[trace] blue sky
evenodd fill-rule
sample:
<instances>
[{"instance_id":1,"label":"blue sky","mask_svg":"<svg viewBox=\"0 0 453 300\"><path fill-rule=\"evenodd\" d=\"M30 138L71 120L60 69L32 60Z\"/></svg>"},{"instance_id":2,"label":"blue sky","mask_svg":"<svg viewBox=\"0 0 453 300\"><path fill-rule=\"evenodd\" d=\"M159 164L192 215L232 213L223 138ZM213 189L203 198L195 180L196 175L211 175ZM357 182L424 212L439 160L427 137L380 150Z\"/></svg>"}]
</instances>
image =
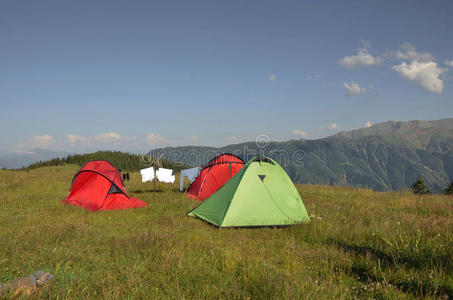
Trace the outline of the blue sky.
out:
<instances>
[{"instance_id":1,"label":"blue sky","mask_svg":"<svg viewBox=\"0 0 453 300\"><path fill-rule=\"evenodd\" d=\"M453 1L165 1L36 1L2 0L0 4L0 117L1 135L0 152L23 151L36 147L55 150L82 151L101 149L117 149L131 151L146 151L150 142L156 147L194 144L218 146L252 140L259 134L268 134L272 140L286 140L296 138L316 138L389 120L438 119L453 116Z\"/></svg>"}]
</instances>

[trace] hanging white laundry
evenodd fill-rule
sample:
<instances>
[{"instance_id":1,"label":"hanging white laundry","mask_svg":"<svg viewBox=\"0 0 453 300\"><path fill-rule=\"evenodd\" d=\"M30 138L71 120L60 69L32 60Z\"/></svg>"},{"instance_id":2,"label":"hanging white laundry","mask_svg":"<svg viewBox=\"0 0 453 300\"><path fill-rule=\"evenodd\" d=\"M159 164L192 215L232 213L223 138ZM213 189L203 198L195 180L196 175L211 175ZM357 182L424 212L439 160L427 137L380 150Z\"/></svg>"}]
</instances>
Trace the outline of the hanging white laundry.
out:
<instances>
[{"instance_id":1,"label":"hanging white laundry","mask_svg":"<svg viewBox=\"0 0 453 300\"><path fill-rule=\"evenodd\" d=\"M180 191L182 191L184 186L184 180L185 176L189 181L191 184L199 174L200 167L194 167L196 168L184 169L186 170L181 170L180 177Z\"/></svg>"},{"instance_id":2,"label":"hanging white laundry","mask_svg":"<svg viewBox=\"0 0 453 300\"><path fill-rule=\"evenodd\" d=\"M142 177L142 182L151 181L155 178L154 169L153 167L151 167L144 169L140 170L140 173Z\"/></svg>"},{"instance_id":3,"label":"hanging white laundry","mask_svg":"<svg viewBox=\"0 0 453 300\"><path fill-rule=\"evenodd\" d=\"M168 183L174 183L175 179L175 177L173 174L172 176L173 170L170 169L160 168L156 171L156 175L157 179L161 182Z\"/></svg>"}]
</instances>

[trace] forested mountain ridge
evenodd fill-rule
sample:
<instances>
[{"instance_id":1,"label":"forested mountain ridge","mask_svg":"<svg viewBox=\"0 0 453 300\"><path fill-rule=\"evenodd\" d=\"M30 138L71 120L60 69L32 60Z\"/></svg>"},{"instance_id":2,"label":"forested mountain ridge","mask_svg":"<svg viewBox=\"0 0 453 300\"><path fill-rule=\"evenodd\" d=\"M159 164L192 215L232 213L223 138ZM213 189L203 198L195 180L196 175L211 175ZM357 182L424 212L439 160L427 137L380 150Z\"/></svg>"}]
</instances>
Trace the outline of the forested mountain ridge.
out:
<instances>
[{"instance_id":1,"label":"forested mountain ridge","mask_svg":"<svg viewBox=\"0 0 453 300\"><path fill-rule=\"evenodd\" d=\"M264 147L252 142L225 146L220 148L191 146L179 147L170 147L156 150L153 154L188 165L204 164L217 153L227 152L236 154L247 160L253 156L259 154L269 155L278 161L286 170L294 182L302 183L356 186L370 188L378 191L407 189L419 178L424 178L428 186L435 191L441 192L453 178L453 118L433 121L388 122L377 124L367 128L341 132L333 136L316 140L292 140L284 142L271 142Z\"/></svg>"},{"instance_id":2,"label":"forested mountain ridge","mask_svg":"<svg viewBox=\"0 0 453 300\"><path fill-rule=\"evenodd\" d=\"M117 151L99 151L91 153L70 155L62 158L56 158L49 160L36 162L24 168L29 170L44 167L55 166L69 164L74 164L81 167L89 161L98 160L107 160L115 167L124 171L138 171L141 169L152 166L170 168L177 171L184 167L184 165L171 162L164 159L158 159L154 164L154 158L147 155L141 155L128 153Z\"/></svg>"}]
</instances>

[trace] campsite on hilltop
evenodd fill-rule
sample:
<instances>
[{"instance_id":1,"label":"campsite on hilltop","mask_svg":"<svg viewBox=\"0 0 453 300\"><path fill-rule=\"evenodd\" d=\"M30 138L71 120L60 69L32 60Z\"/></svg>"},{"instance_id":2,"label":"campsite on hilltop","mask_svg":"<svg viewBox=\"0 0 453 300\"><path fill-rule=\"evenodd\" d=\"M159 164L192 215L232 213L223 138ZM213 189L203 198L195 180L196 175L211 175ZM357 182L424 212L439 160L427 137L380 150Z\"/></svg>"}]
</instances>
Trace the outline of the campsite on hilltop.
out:
<instances>
[{"instance_id":1,"label":"campsite on hilltop","mask_svg":"<svg viewBox=\"0 0 453 300\"><path fill-rule=\"evenodd\" d=\"M232 155L218 155L201 169L197 178L201 178L190 198L178 189L178 179L171 184L142 182L138 169L154 160L145 161L136 156L119 152L99 152L38 163L22 170L0 170L0 188L3 193L0 215L3 225L0 232L2 237L0 266L6 271L0 281L7 282L34 272L36 268L47 270L55 278L53 283L32 293L41 298L121 298L129 296L135 298L296 298L300 296L328 298L347 297L399 298L453 296L453 199L447 195L414 195L408 191L390 192L376 192L366 189L295 184L294 190L305 212L299 217L290 202L274 202L291 196L291 180L285 187L277 163L269 158L255 158L246 163ZM232 165L240 165L233 176L220 186L215 184L223 173L230 174ZM130 180L108 162L95 158L108 157L123 167ZM200 191L212 184L215 189L200 198ZM160 164L168 166L181 164L160 160ZM303 224L284 227L275 225L293 224L296 219ZM213 227L247 226L220 230ZM11 296L18 292L9 289L4 295ZM187 191L190 186L186 179L183 183ZM252 227L260 224L274 225L265 227Z\"/></svg>"},{"instance_id":2,"label":"campsite on hilltop","mask_svg":"<svg viewBox=\"0 0 453 300\"><path fill-rule=\"evenodd\" d=\"M236 300L359 299L453 299L453 0L312 1L276 0L183 1L47 0L36 1L0 0L0 299L217 299Z\"/></svg>"},{"instance_id":3,"label":"campsite on hilltop","mask_svg":"<svg viewBox=\"0 0 453 300\"><path fill-rule=\"evenodd\" d=\"M271 143L262 148L256 143L230 145L223 148L189 147L157 149L141 155L116 151L100 151L84 154L73 154L31 164L22 169L0 170L2 237L0 267L5 270L1 278L0 296L30 295L42 298L218 298L296 298L303 295L309 298L374 298L453 297L453 204L451 193L453 182L448 188L440 175L421 177L431 173L416 165L437 166L439 171L451 176L451 118L441 121L384 123L363 130L346 132L318 141L294 141ZM397 191L381 192L360 188L362 181L354 181L367 167L377 174L381 165L391 174L390 167L399 168L407 182ZM313 173L313 155L327 158L328 168L344 170L351 182L317 181L322 177L311 176L306 184L298 184L296 179ZM22 277L39 269L46 271L51 281L44 288L20 289L10 288ZM408 169L382 159L382 149L395 149L403 156L402 146L417 152L418 158L408 153ZM332 142L345 145L334 149L362 145L369 153L364 157L343 150L332 166L332 148L325 146ZM305 164L288 164L281 151L298 151L298 145L303 146ZM196 168L180 155L175 156L170 153L197 153L201 166ZM156 178L162 166L175 173L170 183ZM248 149L249 153L268 153L283 165L268 157L247 158L241 149ZM343 168L349 154L357 168ZM372 164L368 157L372 152L380 164ZM151 178L145 179L143 170L150 170ZM364 169L361 162L366 158L369 163ZM320 143L312 151L309 143ZM220 230L215 227L234 227L238 228ZM179 180L183 174L193 176ZM244 154L240 157L225 152ZM325 185L334 183L343 187Z\"/></svg>"},{"instance_id":4,"label":"campsite on hilltop","mask_svg":"<svg viewBox=\"0 0 453 300\"><path fill-rule=\"evenodd\" d=\"M27 171L0 171L0 188L2 192L0 215L1 224L0 267L3 271L0 280L4 282L33 273L38 267L55 275L55 282L36 296L43 298L218 298L298 298L302 295L307 298L402 298L452 296L453 242L453 203L451 197L439 195L414 196L407 192L374 192L366 189L305 185L295 185L310 215L310 223L293 227L249 229L218 229L200 220L185 215L198 203L178 191L177 184L159 184L157 193L150 192L150 183L142 183L138 172L131 173L131 180L125 182L128 193L146 202L150 207L97 213L61 203L78 165L66 165L38 168Z\"/></svg>"}]
</instances>

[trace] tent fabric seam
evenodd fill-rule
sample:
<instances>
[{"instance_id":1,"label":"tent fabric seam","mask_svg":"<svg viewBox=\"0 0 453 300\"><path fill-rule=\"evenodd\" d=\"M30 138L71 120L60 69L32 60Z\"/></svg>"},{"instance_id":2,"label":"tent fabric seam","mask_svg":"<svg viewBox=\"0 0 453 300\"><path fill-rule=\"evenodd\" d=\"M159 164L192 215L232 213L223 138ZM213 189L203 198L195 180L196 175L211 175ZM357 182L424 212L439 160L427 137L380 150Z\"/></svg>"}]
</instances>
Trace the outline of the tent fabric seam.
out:
<instances>
[{"instance_id":1,"label":"tent fabric seam","mask_svg":"<svg viewBox=\"0 0 453 300\"><path fill-rule=\"evenodd\" d=\"M109 179L104 175L96 171L92 170L80 170L82 171L78 171L78 172L74 177L73 179L69 190L71 190L76 177L80 174L84 172L91 172L99 175L103 177L107 180L112 184L119 188L120 189L124 195L128 198L130 198L121 188L112 181ZM115 175L115 179L116 177L118 175Z\"/></svg>"},{"instance_id":2,"label":"tent fabric seam","mask_svg":"<svg viewBox=\"0 0 453 300\"><path fill-rule=\"evenodd\" d=\"M233 196L232 194L231 200L228 205L222 218L222 220L221 224L223 224L223 220L224 222L226 216L228 212L232 202L233 202L238 189L240 185L240 180L239 183L234 191ZM242 175L241 180L242 178L248 170L248 166L247 165L247 169L245 169ZM221 187L225 186L226 182L225 184ZM234 176L233 177L229 179L231 180Z\"/></svg>"}]
</instances>

